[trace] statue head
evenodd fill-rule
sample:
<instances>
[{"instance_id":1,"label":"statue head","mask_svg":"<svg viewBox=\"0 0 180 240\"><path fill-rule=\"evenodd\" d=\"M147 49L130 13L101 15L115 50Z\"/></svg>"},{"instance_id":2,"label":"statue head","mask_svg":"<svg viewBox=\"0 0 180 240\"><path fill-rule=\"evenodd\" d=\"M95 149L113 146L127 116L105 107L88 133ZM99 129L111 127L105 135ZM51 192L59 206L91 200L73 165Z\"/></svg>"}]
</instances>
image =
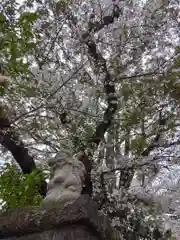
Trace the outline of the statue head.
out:
<instances>
[{"instance_id":1,"label":"statue head","mask_svg":"<svg viewBox=\"0 0 180 240\"><path fill-rule=\"evenodd\" d=\"M48 163L51 168L51 172L50 181L48 184L47 195L43 201L43 206L51 206L55 203L58 203L58 205L62 205L62 207L74 201L80 196L83 186L85 172L85 168L83 163L79 161L76 157L72 156L72 158L68 152L64 150L60 152L59 152L54 159L49 159Z\"/></svg>"}]
</instances>

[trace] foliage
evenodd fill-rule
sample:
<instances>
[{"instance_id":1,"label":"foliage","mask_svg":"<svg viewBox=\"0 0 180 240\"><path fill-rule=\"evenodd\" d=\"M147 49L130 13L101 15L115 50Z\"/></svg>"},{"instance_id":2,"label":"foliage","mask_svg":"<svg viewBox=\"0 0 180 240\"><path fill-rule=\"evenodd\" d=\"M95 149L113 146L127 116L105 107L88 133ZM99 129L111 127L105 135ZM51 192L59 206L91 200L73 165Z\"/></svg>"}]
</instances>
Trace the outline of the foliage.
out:
<instances>
[{"instance_id":1,"label":"foliage","mask_svg":"<svg viewBox=\"0 0 180 240\"><path fill-rule=\"evenodd\" d=\"M16 14L18 9L16 1L12 6L11 3L5 5L0 12L0 23L1 21L0 30L0 39L1 43L0 47L1 53L1 66L2 70L9 73L9 74L14 76L17 73L23 76L28 70L28 63L24 59L27 55L27 54L32 52L37 43L35 39L37 39L38 35L32 32L32 27L34 23L39 17L38 13L34 12L34 13L27 12L21 13L17 19Z\"/></svg>"},{"instance_id":2,"label":"foliage","mask_svg":"<svg viewBox=\"0 0 180 240\"><path fill-rule=\"evenodd\" d=\"M17 167L8 163L6 163L2 168L0 172L1 175L0 180L0 197L3 201L2 210L4 210L14 208L20 208L28 206L35 205L39 206L41 204L42 198L43 197L38 194L38 188L41 181L44 176L42 172L38 169L35 170L29 174L23 174L22 172L18 171Z\"/></svg>"}]
</instances>

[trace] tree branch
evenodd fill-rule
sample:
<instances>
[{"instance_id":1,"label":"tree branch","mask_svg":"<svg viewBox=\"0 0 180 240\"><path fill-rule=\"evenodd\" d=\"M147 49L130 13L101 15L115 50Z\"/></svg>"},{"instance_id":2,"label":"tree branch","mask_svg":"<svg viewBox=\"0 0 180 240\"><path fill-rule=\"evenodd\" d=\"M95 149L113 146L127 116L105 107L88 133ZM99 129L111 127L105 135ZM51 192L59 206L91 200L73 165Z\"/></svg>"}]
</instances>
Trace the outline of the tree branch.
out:
<instances>
[{"instance_id":1,"label":"tree branch","mask_svg":"<svg viewBox=\"0 0 180 240\"><path fill-rule=\"evenodd\" d=\"M82 39L84 39L88 37L91 32L95 32L94 33L101 30L102 29L106 26L110 25L111 24L115 22L113 21L117 18L119 18L121 11L118 5L114 4L112 13L110 14L112 15L108 15L103 17L102 18L100 22L96 21L95 22L89 21L88 26L88 31L86 32L82 35Z\"/></svg>"},{"instance_id":2,"label":"tree branch","mask_svg":"<svg viewBox=\"0 0 180 240\"><path fill-rule=\"evenodd\" d=\"M36 165L33 158L28 154L28 150L24 145L12 131L10 121L7 119L9 118L1 117L0 120L0 144L10 151L14 158L21 168L24 174L28 174L32 172L35 168L36 170ZM43 196L45 196L47 191L47 184L45 180L41 183L41 184L39 188L39 193Z\"/></svg>"},{"instance_id":3,"label":"tree branch","mask_svg":"<svg viewBox=\"0 0 180 240\"><path fill-rule=\"evenodd\" d=\"M162 131L162 127L165 125L166 121L167 120L163 118L162 115L161 111L160 110L159 117L159 124L158 129L156 135L153 140L152 142L141 154L142 157L147 157L151 151L153 151L157 145L158 142L161 136ZM121 172L120 179L119 184L120 182L120 187L125 187L125 189L127 189L129 188L134 175L135 170L136 166L135 164L129 168L128 166L123 169L121 167ZM143 162L142 167L144 164ZM147 164L146 162L145 166Z\"/></svg>"},{"instance_id":4,"label":"tree branch","mask_svg":"<svg viewBox=\"0 0 180 240\"><path fill-rule=\"evenodd\" d=\"M88 52L91 57L93 61L95 66L97 66L99 74L100 75L104 85L104 91L106 95L107 105L107 107L105 111L103 116L103 120L98 124L94 133L90 139L88 140L88 144L93 144L97 147L103 138L105 133L111 125L114 114L116 112L117 108L117 98L115 95L115 87L112 80L111 76L107 69L106 60L105 60L100 52L98 52L97 47L94 41L90 38L89 37L91 31L96 32L106 26L114 22L115 18L118 18L119 16L120 11L118 7L114 6L114 8L111 16L107 16L103 17L103 21L99 24L89 25L89 27L88 31L84 34L83 34L82 38L84 42L88 48ZM88 163L89 168L88 171L88 182L89 180L88 186L92 185L90 177L92 166L92 162ZM104 177L102 174L101 179L101 184L105 183L104 182ZM105 191L104 186L101 187L103 187L103 191ZM105 192L103 193L104 197L105 197ZM87 168L85 164L86 170ZM92 190L89 191L92 192Z\"/></svg>"},{"instance_id":5,"label":"tree branch","mask_svg":"<svg viewBox=\"0 0 180 240\"><path fill-rule=\"evenodd\" d=\"M104 90L106 94L107 98L107 103L108 105L104 113L103 119L98 125L96 128L95 132L91 138L90 137L89 143L93 143L97 145L98 146L100 142L103 138L104 137L104 133L107 131L111 124L112 120L112 118L117 109L117 98L115 95L115 87L113 83L112 82L111 76L108 71L106 64L106 60L103 57L97 50L96 44L95 44L93 40L88 40L87 39L86 44L88 47L88 52L92 58L94 62L98 67L99 72L101 77L102 75L103 77L102 81L104 82Z\"/></svg>"},{"instance_id":6,"label":"tree branch","mask_svg":"<svg viewBox=\"0 0 180 240\"><path fill-rule=\"evenodd\" d=\"M156 146L157 148L157 144L160 139L162 131L162 127L166 124L166 119L162 117L162 114L160 110L159 117L159 124L157 132L155 137L151 144L141 153L141 156L148 156L150 152L154 150L155 148Z\"/></svg>"},{"instance_id":7,"label":"tree branch","mask_svg":"<svg viewBox=\"0 0 180 240\"><path fill-rule=\"evenodd\" d=\"M101 22L94 22L90 21L88 25L88 30L83 34L82 34L81 38L83 42L88 48L88 52L91 57L93 61L95 66L97 66L100 76L102 76L102 80L104 85L104 89L107 99L107 107L105 111L103 116L103 120L98 124L94 133L88 141L86 149L90 144L91 148L93 143L97 147L103 138L105 133L111 125L113 116L117 109L117 98L115 95L115 87L112 80L107 68L106 61L103 57L100 52L97 51L97 47L94 41L89 37L91 32L96 32L100 30L104 27L114 22L115 18L118 18L120 14L120 8L115 4L111 15L103 17ZM92 163L90 159L90 153L85 153L85 148L80 156L79 160L83 162L85 166L87 173L85 177L85 186L82 193L88 193L90 196L92 193L92 186L91 177ZM72 19L72 16L69 16L69 19ZM72 23L77 25L74 22Z\"/></svg>"}]
</instances>

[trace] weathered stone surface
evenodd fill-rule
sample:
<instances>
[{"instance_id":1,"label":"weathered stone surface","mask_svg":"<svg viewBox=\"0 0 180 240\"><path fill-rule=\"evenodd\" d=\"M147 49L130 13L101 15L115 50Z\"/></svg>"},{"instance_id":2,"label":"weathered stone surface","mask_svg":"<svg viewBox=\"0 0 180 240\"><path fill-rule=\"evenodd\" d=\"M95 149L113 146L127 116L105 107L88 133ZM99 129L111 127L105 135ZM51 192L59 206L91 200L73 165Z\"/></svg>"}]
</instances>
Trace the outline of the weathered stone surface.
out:
<instances>
[{"instance_id":1,"label":"weathered stone surface","mask_svg":"<svg viewBox=\"0 0 180 240\"><path fill-rule=\"evenodd\" d=\"M51 176L50 181L47 186L47 194L43 201L43 206L46 208L50 206L50 207L54 204L58 203L59 206L62 206L62 208L66 205L70 204L80 197L83 188L84 178L85 173L86 173L84 164L80 161L74 156L69 156L69 151L68 153L65 149L63 150L62 150L57 154L55 158L51 159L49 159L48 163L51 168Z\"/></svg>"},{"instance_id":2,"label":"weathered stone surface","mask_svg":"<svg viewBox=\"0 0 180 240\"><path fill-rule=\"evenodd\" d=\"M81 240L87 239L85 240L98 240L100 239L95 236L90 230L90 229L84 226L78 225L72 225L70 226L66 226L62 228L59 230L56 229L42 232L40 233L36 233L25 235L18 237L6 238L5 240L46 240L72 240L76 239Z\"/></svg>"},{"instance_id":3,"label":"weathered stone surface","mask_svg":"<svg viewBox=\"0 0 180 240\"><path fill-rule=\"evenodd\" d=\"M87 240L108 240L121 239L115 233L115 236L113 230L111 227L107 217L103 216L98 213L98 208L95 202L91 200L88 196L82 194L74 203L67 206L63 209L60 209L57 205L52 208L44 209L33 208L19 209L11 210L5 213L0 214L0 239L6 239L13 240L17 239L22 240L41 239L76 240L86 239Z\"/></svg>"}]
</instances>

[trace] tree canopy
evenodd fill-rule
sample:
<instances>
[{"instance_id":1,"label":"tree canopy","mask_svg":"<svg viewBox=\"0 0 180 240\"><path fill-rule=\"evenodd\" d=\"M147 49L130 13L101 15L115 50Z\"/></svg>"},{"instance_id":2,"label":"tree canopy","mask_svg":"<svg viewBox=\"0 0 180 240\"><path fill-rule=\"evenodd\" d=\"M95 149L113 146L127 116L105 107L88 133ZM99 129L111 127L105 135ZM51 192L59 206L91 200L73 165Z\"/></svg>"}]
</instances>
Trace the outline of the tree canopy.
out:
<instances>
[{"instance_id":1,"label":"tree canopy","mask_svg":"<svg viewBox=\"0 0 180 240\"><path fill-rule=\"evenodd\" d=\"M179 163L180 153L179 149L180 103L180 63L179 26L180 22L179 7L179 1L164 1L158 0L144 1L138 0L134 1L94 0L83 1L27 0L22 2L9 0L3 0L0 4L0 138L2 162L12 162L2 169L0 182L1 194L4 209L20 206L39 204L46 193L46 179L48 175L47 159L53 158L58 151L65 147L72 155L77 154L85 166L87 173L83 193L87 193L100 202L100 210L110 216L113 225L123 234L125 239L168 239L169 230L164 232L161 228L170 229L178 239L179 209ZM170 225L165 226L164 221Z\"/></svg>"}]
</instances>

